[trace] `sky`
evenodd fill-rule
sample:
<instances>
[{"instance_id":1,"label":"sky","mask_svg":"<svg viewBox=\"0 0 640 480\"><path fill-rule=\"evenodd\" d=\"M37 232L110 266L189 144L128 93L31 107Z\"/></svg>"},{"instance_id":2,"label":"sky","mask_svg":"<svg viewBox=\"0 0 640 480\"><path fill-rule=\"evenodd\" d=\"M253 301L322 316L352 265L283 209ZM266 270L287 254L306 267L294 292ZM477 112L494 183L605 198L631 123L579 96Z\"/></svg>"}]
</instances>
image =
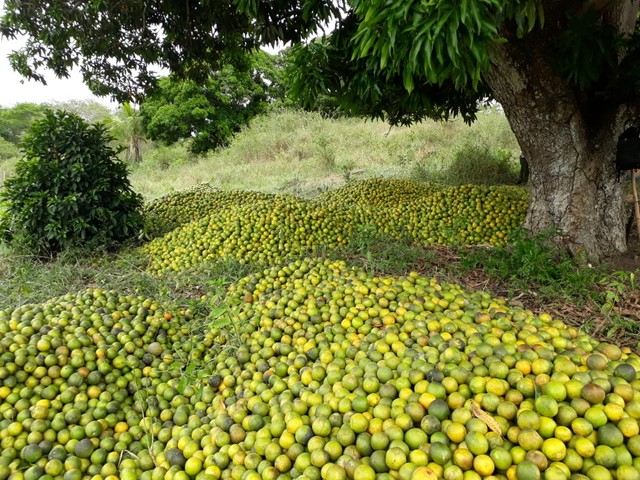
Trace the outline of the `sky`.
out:
<instances>
[{"instance_id":1,"label":"sky","mask_svg":"<svg viewBox=\"0 0 640 480\"><path fill-rule=\"evenodd\" d=\"M59 79L49 72L45 72L45 77L47 81L47 85L32 81L28 81L12 70L7 57L12 51L20 48L25 40L9 40L0 36L0 107L10 107L16 104L25 102L36 103L58 102L72 100L94 100L111 108L117 107L106 97L100 98L93 95L86 85L82 81L82 77L79 71L72 72L71 78L65 79ZM0 0L0 17L4 12L4 0Z\"/></svg>"},{"instance_id":2,"label":"sky","mask_svg":"<svg viewBox=\"0 0 640 480\"><path fill-rule=\"evenodd\" d=\"M93 100L110 107L114 107L107 97L101 98L94 96L83 82L79 71L72 72L71 78L59 79L49 72L45 73L47 85L32 81L28 81L12 70L7 57L12 51L20 47L20 42L0 39L0 107L10 107L16 104L25 102L36 103L58 102L70 100Z\"/></svg>"}]
</instances>

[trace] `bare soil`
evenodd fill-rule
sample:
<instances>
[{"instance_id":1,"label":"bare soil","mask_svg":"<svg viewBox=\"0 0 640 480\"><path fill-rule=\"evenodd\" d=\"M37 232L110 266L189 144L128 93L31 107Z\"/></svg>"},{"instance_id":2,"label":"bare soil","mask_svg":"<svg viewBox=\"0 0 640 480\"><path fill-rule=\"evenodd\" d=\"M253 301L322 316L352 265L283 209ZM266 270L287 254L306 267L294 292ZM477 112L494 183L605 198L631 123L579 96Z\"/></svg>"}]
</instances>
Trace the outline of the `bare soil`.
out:
<instances>
[{"instance_id":1,"label":"bare soil","mask_svg":"<svg viewBox=\"0 0 640 480\"><path fill-rule=\"evenodd\" d=\"M630 237L628 241L628 252L610 258L605 261L608 270L613 271L621 271L636 272L640 270L640 240L637 231L635 225L630 233Z\"/></svg>"}]
</instances>

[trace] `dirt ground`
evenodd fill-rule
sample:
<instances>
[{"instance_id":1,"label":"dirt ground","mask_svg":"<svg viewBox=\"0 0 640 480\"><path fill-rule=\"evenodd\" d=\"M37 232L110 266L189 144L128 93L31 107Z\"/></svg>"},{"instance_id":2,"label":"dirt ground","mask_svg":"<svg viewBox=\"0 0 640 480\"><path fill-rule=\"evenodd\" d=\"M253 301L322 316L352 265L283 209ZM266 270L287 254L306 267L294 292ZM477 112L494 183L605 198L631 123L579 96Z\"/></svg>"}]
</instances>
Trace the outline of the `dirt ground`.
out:
<instances>
[{"instance_id":1,"label":"dirt ground","mask_svg":"<svg viewBox=\"0 0 640 480\"><path fill-rule=\"evenodd\" d=\"M638 236L637 230L634 225L628 243L628 250L626 253L609 258L605 263L611 271L618 271L622 270L630 272L636 272L640 270L640 240Z\"/></svg>"}]
</instances>

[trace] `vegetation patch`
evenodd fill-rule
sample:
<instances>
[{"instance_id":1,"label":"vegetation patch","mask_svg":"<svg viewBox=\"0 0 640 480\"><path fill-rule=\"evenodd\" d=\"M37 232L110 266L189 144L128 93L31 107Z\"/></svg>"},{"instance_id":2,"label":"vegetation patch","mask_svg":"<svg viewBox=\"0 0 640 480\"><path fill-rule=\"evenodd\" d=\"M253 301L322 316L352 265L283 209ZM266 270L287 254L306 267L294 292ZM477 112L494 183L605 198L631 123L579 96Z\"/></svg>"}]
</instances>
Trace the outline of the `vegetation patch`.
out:
<instances>
[{"instance_id":1,"label":"vegetation patch","mask_svg":"<svg viewBox=\"0 0 640 480\"><path fill-rule=\"evenodd\" d=\"M15 176L7 180L0 192L0 236L17 246L36 253L56 254L62 250L79 246L108 246L135 237L142 228L142 198L132 190L127 177L127 166L117 158L116 153L109 145L111 139L102 125L90 125L75 114L48 111L41 120L36 121L21 145L25 156L17 163Z\"/></svg>"}]
</instances>

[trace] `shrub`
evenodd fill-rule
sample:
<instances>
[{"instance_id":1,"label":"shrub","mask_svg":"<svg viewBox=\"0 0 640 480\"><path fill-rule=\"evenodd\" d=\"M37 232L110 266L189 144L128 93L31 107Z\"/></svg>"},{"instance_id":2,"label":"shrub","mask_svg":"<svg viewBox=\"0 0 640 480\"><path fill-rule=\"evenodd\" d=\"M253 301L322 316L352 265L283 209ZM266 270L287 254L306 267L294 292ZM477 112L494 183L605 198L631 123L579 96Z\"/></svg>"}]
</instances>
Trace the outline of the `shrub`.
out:
<instances>
[{"instance_id":1,"label":"shrub","mask_svg":"<svg viewBox=\"0 0 640 480\"><path fill-rule=\"evenodd\" d=\"M447 171L447 177L454 179L458 179L459 183L472 183L467 181L473 179L473 183L490 185L515 184L518 180L518 172L517 163L514 159L513 152L502 148L492 148L486 145L465 144L455 154L454 159Z\"/></svg>"},{"instance_id":2,"label":"shrub","mask_svg":"<svg viewBox=\"0 0 640 480\"><path fill-rule=\"evenodd\" d=\"M470 184L485 185L495 185L516 184L519 178L518 165L513 151L498 147L492 147L488 145L469 142L465 142L451 153L445 152L433 155L429 162L420 163L413 168L412 178L419 180L426 179L440 183L454 185ZM440 168L436 169L439 163Z\"/></svg>"},{"instance_id":3,"label":"shrub","mask_svg":"<svg viewBox=\"0 0 640 480\"><path fill-rule=\"evenodd\" d=\"M117 157L117 152L109 146L111 138L102 124L90 125L77 115L62 111L47 111L42 119L36 121L20 145L23 155L16 166L16 175L6 181L0 195L0 203L4 203L4 211L0 220L0 229L6 239L16 246L23 246L32 252L53 254L70 247L87 246L109 246L137 235L142 225L142 197L133 191L127 177L127 167Z\"/></svg>"}]
</instances>

